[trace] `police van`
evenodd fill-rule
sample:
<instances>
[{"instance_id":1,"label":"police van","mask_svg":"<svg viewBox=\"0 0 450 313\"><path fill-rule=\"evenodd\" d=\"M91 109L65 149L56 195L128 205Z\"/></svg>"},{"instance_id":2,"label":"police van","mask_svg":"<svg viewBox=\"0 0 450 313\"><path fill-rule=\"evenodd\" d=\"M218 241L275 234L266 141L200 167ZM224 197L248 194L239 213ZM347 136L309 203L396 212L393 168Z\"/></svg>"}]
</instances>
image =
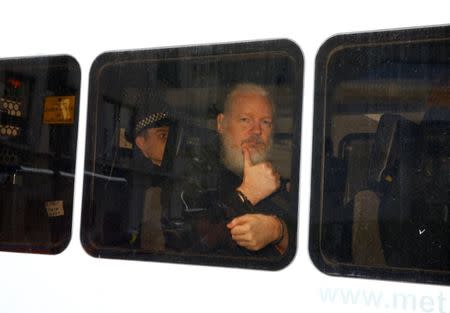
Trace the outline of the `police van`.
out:
<instances>
[{"instance_id":1,"label":"police van","mask_svg":"<svg viewBox=\"0 0 450 313\"><path fill-rule=\"evenodd\" d=\"M233 2L212 5L206 2L146 3L72 3L64 9L50 0L23 4L5 3L0 24L5 31L0 56L0 214L1 312L231 312L335 311L340 312L450 312L450 29L445 2L400 4L384 1L376 3L295 3L257 4Z\"/></svg>"}]
</instances>

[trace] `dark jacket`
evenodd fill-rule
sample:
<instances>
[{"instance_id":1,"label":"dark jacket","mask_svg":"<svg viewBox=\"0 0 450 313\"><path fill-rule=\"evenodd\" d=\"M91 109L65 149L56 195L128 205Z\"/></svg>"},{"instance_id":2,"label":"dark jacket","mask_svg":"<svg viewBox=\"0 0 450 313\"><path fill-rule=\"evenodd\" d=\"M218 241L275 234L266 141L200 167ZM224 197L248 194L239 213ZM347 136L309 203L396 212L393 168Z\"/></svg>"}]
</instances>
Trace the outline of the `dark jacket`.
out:
<instances>
[{"instance_id":1,"label":"dark jacket","mask_svg":"<svg viewBox=\"0 0 450 313\"><path fill-rule=\"evenodd\" d=\"M236 175L221 165L218 169L219 172L218 179L216 199L210 206L206 215L199 219L197 223L198 241L195 245L195 249L205 252L211 252L222 255L241 256L253 256L274 257L280 255L274 245L270 244L264 248L258 251L252 251L239 246L232 240L230 232L226 225L236 217L250 213L257 213L277 216L281 219L285 220L287 216L286 211L288 207L288 196L287 191L283 187L272 195L261 201L254 206L249 202L243 202L236 191L236 188L242 183L242 178Z\"/></svg>"}]
</instances>

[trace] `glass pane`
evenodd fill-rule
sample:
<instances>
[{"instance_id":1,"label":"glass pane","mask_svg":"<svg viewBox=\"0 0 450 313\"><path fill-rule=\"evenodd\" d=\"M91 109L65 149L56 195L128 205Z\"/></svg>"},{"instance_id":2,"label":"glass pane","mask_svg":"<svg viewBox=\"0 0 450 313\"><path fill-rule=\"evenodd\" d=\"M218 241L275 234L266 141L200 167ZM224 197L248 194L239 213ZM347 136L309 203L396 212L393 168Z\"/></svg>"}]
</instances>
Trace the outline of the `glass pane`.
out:
<instances>
[{"instance_id":1,"label":"glass pane","mask_svg":"<svg viewBox=\"0 0 450 313\"><path fill-rule=\"evenodd\" d=\"M449 166L450 154L450 97L449 93L450 53L449 27L337 36L326 42L320 51L317 60L316 82L314 152L311 210L311 229L310 252L315 264L324 272L345 275L442 282L449 282L450 254L448 207L450 202Z\"/></svg>"},{"instance_id":2,"label":"glass pane","mask_svg":"<svg viewBox=\"0 0 450 313\"><path fill-rule=\"evenodd\" d=\"M299 137L301 114L301 90L302 58L297 46L288 41L270 41L264 42L158 50L120 52L103 54L95 61L91 73L82 234L84 248L93 256L277 269L285 266L294 256L297 224ZM245 170L242 143L247 147L249 155ZM249 225L258 229L246 230Z\"/></svg>"},{"instance_id":3,"label":"glass pane","mask_svg":"<svg viewBox=\"0 0 450 313\"><path fill-rule=\"evenodd\" d=\"M60 252L68 245L71 235L74 179L80 81L80 68L73 58L66 56L0 60L0 250L11 251L55 254Z\"/></svg>"}]
</instances>

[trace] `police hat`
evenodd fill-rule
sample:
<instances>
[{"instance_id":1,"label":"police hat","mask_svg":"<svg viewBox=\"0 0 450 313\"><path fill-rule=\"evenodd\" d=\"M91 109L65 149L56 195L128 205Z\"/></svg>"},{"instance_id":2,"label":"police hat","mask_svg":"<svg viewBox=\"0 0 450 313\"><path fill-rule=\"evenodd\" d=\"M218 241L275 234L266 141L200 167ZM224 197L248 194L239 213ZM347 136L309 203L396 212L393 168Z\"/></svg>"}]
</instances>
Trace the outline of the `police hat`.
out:
<instances>
[{"instance_id":1,"label":"police hat","mask_svg":"<svg viewBox=\"0 0 450 313\"><path fill-rule=\"evenodd\" d=\"M139 98L135 99L136 108L134 116L130 122L131 122L127 136L130 140L134 140L143 130L156 127L167 126L171 124L171 115L169 105L158 95L150 91L142 94Z\"/></svg>"}]
</instances>

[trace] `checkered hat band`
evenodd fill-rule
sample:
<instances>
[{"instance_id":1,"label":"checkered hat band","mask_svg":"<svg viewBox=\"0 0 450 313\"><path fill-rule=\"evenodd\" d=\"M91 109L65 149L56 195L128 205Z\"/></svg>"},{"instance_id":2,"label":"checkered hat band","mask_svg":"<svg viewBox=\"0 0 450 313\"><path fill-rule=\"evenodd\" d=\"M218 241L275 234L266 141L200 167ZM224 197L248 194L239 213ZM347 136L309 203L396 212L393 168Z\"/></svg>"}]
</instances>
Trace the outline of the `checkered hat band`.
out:
<instances>
[{"instance_id":1,"label":"checkered hat band","mask_svg":"<svg viewBox=\"0 0 450 313\"><path fill-rule=\"evenodd\" d=\"M152 124L157 122L168 117L168 114L165 112L158 112L160 113L155 113L148 116L138 122L135 128L135 134L137 134L142 130L148 127Z\"/></svg>"}]
</instances>

